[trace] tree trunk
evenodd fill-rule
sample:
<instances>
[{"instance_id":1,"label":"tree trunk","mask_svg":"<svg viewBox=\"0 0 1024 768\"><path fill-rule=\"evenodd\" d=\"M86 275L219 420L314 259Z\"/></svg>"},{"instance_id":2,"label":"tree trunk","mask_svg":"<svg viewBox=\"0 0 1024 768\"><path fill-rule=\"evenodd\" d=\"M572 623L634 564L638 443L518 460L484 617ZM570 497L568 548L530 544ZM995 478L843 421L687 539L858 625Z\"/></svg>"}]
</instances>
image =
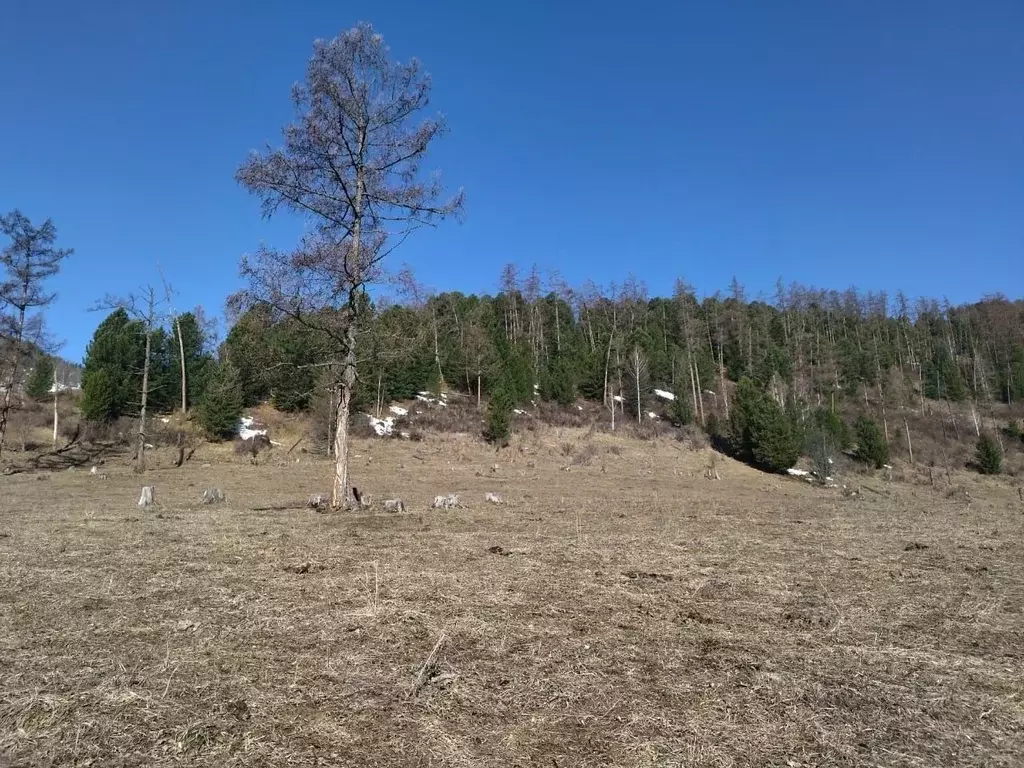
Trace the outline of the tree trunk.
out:
<instances>
[{"instance_id":1,"label":"tree trunk","mask_svg":"<svg viewBox=\"0 0 1024 768\"><path fill-rule=\"evenodd\" d=\"M55 362L54 369L53 386L54 390L53 399L53 427L52 446L55 451L57 447L58 437L58 394L57 365Z\"/></svg>"},{"instance_id":2,"label":"tree trunk","mask_svg":"<svg viewBox=\"0 0 1024 768\"><path fill-rule=\"evenodd\" d=\"M146 328L145 357L144 361L139 424L136 459L136 471L141 473L145 470L146 420L151 350L152 333L151 328L152 323L148 322Z\"/></svg>"},{"instance_id":3,"label":"tree trunk","mask_svg":"<svg viewBox=\"0 0 1024 768\"><path fill-rule=\"evenodd\" d=\"M356 380L355 329L351 324L346 333L348 337L349 348L344 361L337 408L334 447L335 464L334 481L332 491L332 507L338 509L349 506L348 459L348 437L351 396Z\"/></svg>"},{"instance_id":4,"label":"tree trunk","mask_svg":"<svg viewBox=\"0 0 1024 768\"><path fill-rule=\"evenodd\" d=\"M181 409L183 418L187 412L187 385L186 368L185 353L182 334L179 320L176 316L174 320L178 337L180 358L181 378Z\"/></svg>"},{"instance_id":5,"label":"tree trunk","mask_svg":"<svg viewBox=\"0 0 1024 768\"><path fill-rule=\"evenodd\" d=\"M904 422L908 445L908 449L910 462L913 466L914 461L912 445L911 436L908 423L906 418L904 416Z\"/></svg>"},{"instance_id":6,"label":"tree trunk","mask_svg":"<svg viewBox=\"0 0 1024 768\"><path fill-rule=\"evenodd\" d=\"M26 317L26 312L23 307L19 312L19 317L16 332L11 340L9 351L10 357L10 371L5 382L2 405L0 403L0 453L2 453L5 441L14 390L21 359ZM25 282L22 295L27 295L29 283Z\"/></svg>"},{"instance_id":7,"label":"tree trunk","mask_svg":"<svg viewBox=\"0 0 1024 768\"><path fill-rule=\"evenodd\" d=\"M348 467L348 434L351 399L357 376L356 365L356 325L357 289L362 284L363 276L359 273L361 254L361 230L365 181L365 166L358 166L356 174L356 185L353 214L352 242L350 252L352 261L348 268L352 271L348 305L349 314L345 331L345 351L342 367L334 445L335 457L334 481L332 487L332 508L337 509L349 506ZM358 150L359 158L363 157L366 140L366 127L362 126L360 134Z\"/></svg>"},{"instance_id":8,"label":"tree trunk","mask_svg":"<svg viewBox=\"0 0 1024 768\"><path fill-rule=\"evenodd\" d=\"M477 410L479 411L481 408L481 382L482 376L478 371L477 378Z\"/></svg>"}]
</instances>

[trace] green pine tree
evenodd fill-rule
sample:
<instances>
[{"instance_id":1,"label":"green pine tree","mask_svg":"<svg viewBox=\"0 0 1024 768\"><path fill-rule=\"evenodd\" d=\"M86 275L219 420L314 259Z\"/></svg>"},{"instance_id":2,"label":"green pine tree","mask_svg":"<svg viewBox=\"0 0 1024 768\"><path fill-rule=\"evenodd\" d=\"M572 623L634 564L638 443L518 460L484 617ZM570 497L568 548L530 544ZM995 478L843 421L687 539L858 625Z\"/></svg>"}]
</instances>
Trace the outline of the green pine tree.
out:
<instances>
[{"instance_id":1,"label":"green pine tree","mask_svg":"<svg viewBox=\"0 0 1024 768\"><path fill-rule=\"evenodd\" d=\"M81 405L82 415L87 421L98 422L106 422L111 421L117 417L116 398L116 389L106 369L100 369L91 372L85 383Z\"/></svg>"},{"instance_id":2,"label":"green pine tree","mask_svg":"<svg viewBox=\"0 0 1024 768\"><path fill-rule=\"evenodd\" d=\"M784 409L757 387L753 380L745 377L739 382L730 416L730 442L735 452L742 458L761 468L771 471L784 471L795 464L800 454L800 435Z\"/></svg>"},{"instance_id":3,"label":"green pine tree","mask_svg":"<svg viewBox=\"0 0 1024 768\"><path fill-rule=\"evenodd\" d=\"M875 467L880 468L889 462L889 447L884 437L884 433L878 423L863 416L856 422L857 454L858 459Z\"/></svg>"},{"instance_id":4,"label":"green pine tree","mask_svg":"<svg viewBox=\"0 0 1024 768\"><path fill-rule=\"evenodd\" d=\"M50 396L54 381L55 364L53 358L46 356L42 356L37 361L26 383L25 390L27 396L35 400L42 400Z\"/></svg>"},{"instance_id":5,"label":"green pine tree","mask_svg":"<svg viewBox=\"0 0 1024 768\"><path fill-rule=\"evenodd\" d=\"M1003 456L1001 448L997 440L990 434L985 432L978 438L976 449L976 460L979 470L982 474L991 475L1001 474L1003 469Z\"/></svg>"},{"instance_id":6,"label":"green pine tree","mask_svg":"<svg viewBox=\"0 0 1024 768\"><path fill-rule=\"evenodd\" d=\"M485 432L486 439L499 445L505 445L510 435L511 429L512 412L515 402L510 392L510 388L507 382L501 382L492 394L488 408L487 422Z\"/></svg>"},{"instance_id":7,"label":"green pine tree","mask_svg":"<svg viewBox=\"0 0 1024 768\"><path fill-rule=\"evenodd\" d=\"M202 399L197 407L196 414L199 423L212 437L220 439L228 438L235 434L244 405L244 396L242 384L238 371L231 362L226 361L216 366L208 382Z\"/></svg>"}]
</instances>

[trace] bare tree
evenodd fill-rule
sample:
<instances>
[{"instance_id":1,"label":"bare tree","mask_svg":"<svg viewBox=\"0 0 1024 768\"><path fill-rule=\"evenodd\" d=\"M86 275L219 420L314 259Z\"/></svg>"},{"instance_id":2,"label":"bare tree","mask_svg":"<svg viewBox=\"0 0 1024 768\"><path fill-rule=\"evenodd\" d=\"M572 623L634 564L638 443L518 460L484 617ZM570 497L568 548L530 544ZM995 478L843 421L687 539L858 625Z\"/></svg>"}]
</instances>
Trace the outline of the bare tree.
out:
<instances>
[{"instance_id":1,"label":"bare tree","mask_svg":"<svg viewBox=\"0 0 1024 768\"><path fill-rule=\"evenodd\" d=\"M131 294L124 298L106 297L95 309L123 309L142 329L144 336L144 354L141 371L139 423L137 430L135 461L135 471L140 473L145 471L146 465L145 453L147 444L147 410L150 391L150 377L153 354L152 344L154 333L164 320L165 304L169 299L160 299L156 290L151 284L141 288L138 294ZM165 296L169 298L169 292L165 292Z\"/></svg>"},{"instance_id":2,"label":"bare tree","mask_svg":"<svg viewBox=\"0 0 1024 768\"><path fill-rule=\"evenodd\" d=\"M3 447L14 396L24 358L32 346L41 348L45 346L43 317L38 311L50 305L57 296L44 290L45 281L59 272L61 262L74 251L54 247L57 234L52 220L48 219L36 228L20 211L16 210L5 216L0 216L0 232L11 240L0 254L0 264L6 273L0 287L0 341L3 345L0 373L0 386L3 390L0 406L0 452Z\"/></svg>"},{"instance_id":3,"label":"bare tree","mask_svg":"<svg viewBox=\"0 0 1024 768\"><path fill-rule=\"evenodd\" d=\"M297 118L284 128L284 146L252 154L235 175L240 184L262 199L264 215L270 216L283 208L308 218L309 233L294 254L279 254L265 249L242 261L242 272L251 285L239 300L264 303L324 334L334 352L339 374L332 505L337 508L348 504L348 424L351 398L357 378L356 340L358 324L366 306L365 285L379 278L384 257L415 228L461 211L462 194L445 200L439 177L422 178L421 165L432 141L446 131L443 117L419 118L429 104L431 81L415 59L405 64L391 62L389 48L369 24L362 24L329 41L316 41L304 83L294 85L292 96Z\"/></svg>"}]
</instances>

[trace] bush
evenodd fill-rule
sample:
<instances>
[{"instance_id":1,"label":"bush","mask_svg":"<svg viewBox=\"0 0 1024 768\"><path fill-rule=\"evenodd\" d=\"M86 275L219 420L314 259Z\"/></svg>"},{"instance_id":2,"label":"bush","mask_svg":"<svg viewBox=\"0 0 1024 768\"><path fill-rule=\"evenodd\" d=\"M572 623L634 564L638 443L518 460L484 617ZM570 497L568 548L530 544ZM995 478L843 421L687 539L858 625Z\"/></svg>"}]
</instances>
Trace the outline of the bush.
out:
<instances>
[{"instance_id":1,"label":"bush","mask_svg":"<svg viewBox=\"0 0 1024 768\"><path fill-rule=\"evenodd\" d=\"M243 408L244 395L238 370L228 361L217 366L209 381L204 394L197 408L197 418L200 424L212 437L222 439L235 435Z\"/></svg>"},{"instance_id":2,"label":"bush","mask_svg":"<svg viewBox=\"0 0 1024 768\"><path fill-rule=\"evenodd\" d=\"M758 388L752 380L745 378L738 384L734 407L730 416L730 446L737 455L766 470L779 472L792 467L800 456L800 443L797 431L788 415L779 405Z\"/></svg>"},{"instance_id":3,"label":"bush","mask_svg":"<svg viewBox=\"0 0 1024 768\"><path fill-rule=\"evenodd\" d=\"M997 440L990 433L984 433L978 438L976 449L976 460L979 471L986 475L996 475L1001 473L1003 469L1003 457L1001 448Z\"/></svg>"},{"instance_id":4,"label":"bush","mask_svg":"<svg viewBox=\"0 0 1024 768\"><path fill-rule=\"evenodd\" d=\"M874 420L863 417L858 420L856 426L857 448L857 456L859 460L873 466L877 469L887 464L889 460L889 448L881 428Z\"/></svg>"}]
</instances>

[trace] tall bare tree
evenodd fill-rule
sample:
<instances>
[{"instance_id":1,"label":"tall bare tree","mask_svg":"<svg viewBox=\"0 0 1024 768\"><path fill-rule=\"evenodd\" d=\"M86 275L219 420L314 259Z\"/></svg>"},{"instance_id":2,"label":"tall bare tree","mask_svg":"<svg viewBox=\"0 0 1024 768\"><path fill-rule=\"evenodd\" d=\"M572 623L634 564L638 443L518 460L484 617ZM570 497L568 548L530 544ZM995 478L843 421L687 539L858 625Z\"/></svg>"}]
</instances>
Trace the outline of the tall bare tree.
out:
<instances>
[{"instance_id":1,"label":"tall bare tree","mask_svg":"<svg viewBox=\"0 0 1024 768\"><path fill-rule=\"evenodd\" d=\"M131 294L124 298L107 297L98 305L97 309L123 309L133 319L144 334L143 346L144 352L141 369L135 373L141 375L139 409L139 420L136 434L135 471L140 473L145 471L146 466L147 434L147 414L151 389L151 376L153 357L153 337L167 316L170 293L165 290L165 298L161 299L156 289L151 285L147 285L136 294Z\"/></svg>"},{"instance_id":2,"label":"tall bare tree","mask_svg":"<svg viewBox=\"0 0 1024 768\"><path fill-rule=\"evenodd\" d=\"M3 390L0 402L0 452L3 448L15 391L21 371L22 364L30 348L46 346L43 319L39 311L51 304L57 295L45 291L45 281L59 272L61 262L74 251L55 247L57 232L52 220L48 219L36 228L20 211L16 210L5 216L0 216L0 233L11 241L0 253L0 265L5 273L0 284L0 350L0 386Z\"/></svg>"},{"instance_id":3,"label":"tall bare tree","mask_svg":"<svg viewBox=\"0 0 1024 768\"><path fill-rule=\"evenodd\" d=\"M329 41L316 41L304 82L293 86L294 121L284 128L284 146L253 153L235 174L238 182L261 199L266 217L285 209L306 217L310 231L294 254L281 254L263 249L255 257L243 259L241 270L251 285L240 300L265 303L326 336L335 355L339 374L332 505L337 508L348 504L348 426L351 397L357 381L357 327L365 305L365 286L380 277L383 260L413 229L462 210L462 193L446 199L438 176L424 177L420 167L432 142L446 131L443 117L421 117L429 103L431 81L415 58L406 64L391 62L389 48L369 24L362 24Z\"/></svg>"}]
</instances>

